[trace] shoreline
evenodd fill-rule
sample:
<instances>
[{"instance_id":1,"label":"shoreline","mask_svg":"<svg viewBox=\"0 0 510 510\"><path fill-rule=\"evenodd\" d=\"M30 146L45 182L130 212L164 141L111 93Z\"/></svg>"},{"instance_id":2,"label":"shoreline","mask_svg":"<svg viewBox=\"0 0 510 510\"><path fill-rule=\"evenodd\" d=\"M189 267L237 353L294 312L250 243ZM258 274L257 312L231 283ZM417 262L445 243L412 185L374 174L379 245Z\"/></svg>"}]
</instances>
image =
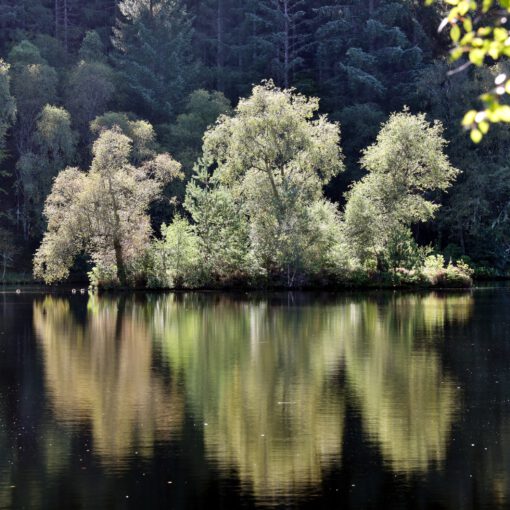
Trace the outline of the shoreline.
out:
<instances>
[{"instance_id":1,"label":"shoreline","mask_svg":"<svg viewBox=\"0 0 510 510\"><path fill-rule=\"evenodd\" d=\"M143 287L91 288L86 282L51 285L36 282L0 283L0 293L15 293L19 290L23 293L46 293L50 294L61 293L76 295L86 295L91 293L99 295L130 294L164 294L168 293L179 294L195 293L200 294L259 294L298 293L322 293L333 294L337 293L390 291L399 292L423 292L432 291L447 292L458 291L465 292L483 288L489 283L501 284L510 281L510 276L486 279L475 279L471 286L458 286L412 285L408 284L398 285L378 284L368 285L341 285L319 286L287 287L282 286L266 287L232 286L218 287L182 288L147 288Z\"/></svg>"}]
</instances>

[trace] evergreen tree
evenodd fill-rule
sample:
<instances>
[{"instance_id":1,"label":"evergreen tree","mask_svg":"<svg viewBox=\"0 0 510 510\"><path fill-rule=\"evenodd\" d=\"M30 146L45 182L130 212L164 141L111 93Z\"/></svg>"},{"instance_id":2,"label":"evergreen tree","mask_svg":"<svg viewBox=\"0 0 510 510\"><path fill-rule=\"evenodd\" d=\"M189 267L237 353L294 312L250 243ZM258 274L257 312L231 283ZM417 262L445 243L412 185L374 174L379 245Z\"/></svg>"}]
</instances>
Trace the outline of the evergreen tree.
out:
<instances>
[{"instance_id":1,"label":"evergreen tree","mask_svg":"<svg viewBox=\"0 0 510 510\"><path fill-rule=\"evenodd\" d=\"M18 42L22 38L37 34L52 34L54 26L53 23L53 12L51 4L44 0L0 0L0 55L5 55L14 42Z\"/></svg>"},{"instance_id":2,"label":"evergreen tree","mask_svg":"<svg viewBox=\"0 0 510 510\"><path fill-rule=\"evenodd\" d=\"M71 71L65 96L65 104L71 113L74 125L80 132L84 145L88 145L90 141L90 123L98 116L104 113L115 92L113 69L105 63L106 59L102 42L97 33L88 31L83 41L79 53L82 60Z\"/></svg>"},{"instance_id":3,"label":"evergreen tree","mask_svg":"<svg viewBox=\"0 0 510 510\"><path fill-rule=\"evenodd\" d=\"M345 148L350 178L360 176L357 162L360 150L375 138L379 125L391 111L397 110L409 101L414 91L414 81L417 73L423 68L425 55L432 55L429 40L421 23L422 17L414 2L394 1L338 0L333 3L323 4L314 9L316 26L314 38L316 78L318 86L318 94L323 100L322 106L342 122L346 141ZM342 187L349 183L343 182Z\"/></svg>"},{"instance_id":4,"label":"evergreen tree","mask_svg":"<svg viewBox=\"0 0 510 510\"><path fill-rule=\"evenodd\" d=\"M472 69L449 75L447 62L439 61L422 70L417 80L415 101L420 108L429 112L431 117L442 120L448 132L448 137L451 141L449 151L456 166L462 169L462 174L445 200L434 229L431 234L448 254L458 257L468 255L487 266L494 266L503 270L510 263L509 210L510 168L508 164L508 152L510 148L510 127L503 125L494 125L478 146L474 146L459 122L465 110L465 103L455 98L477 97L492 86L497 76L508 73L508 67L500 64L491 68Z\"/></svg>"},{"instance_id":5,"label":"evergreen tree","mask_svg":"<svg viewBox=\"0 0 510 510\"><path fill-rule=\"evenodd\" d=\"M302 55L309 39L307 31L307 21L305 17L304 0L260 0L251 4L251 8L246 12L254 27L254 32L251 39L250 44L257 48L259 53L258 59L262 61L265 78L272 78L279 85L288 88L294 81L296 71L303 65Z\"/></svg>"},{"instance_id":6,"label":"evergreen tree","mask_svg":"<svg viewBox=\"0 0 510 510\"><path fill-rule=\"evenodd\" d=\"M207 83L218 90L224 92L231 77L229 68L232 56L232 22L235 18L236 11L235 0L204 0L197 2L187 2L194 19L194 38L193 42L196 46L195 55L200 59L207 70L206 77Z\"/></svg>"},{"instance_id":7,"label":"evergreen tree","mask_svg":"<svg viewBox=\"0 0 510 510\"><path fill-rule=\"evenodd\" d=\"M11 95L10 86L9 65L0 59L0 163L4 156L5 139L6 133L9 128L14 121L15 120L16 108L14 97Z\"/></svg>"},{"instance_id":8,"label":"evergreen tree","mask_svg":"<svg viewBox=\"0 0 510 510\"><path fill-rule=\"evenodd\" d=\"M125 0L119 3L119 10L122 15L117 21L113 42L116 50L115 61L121 74L122 82L125 86L125 91L129 96L128 104L130 109L154 122L159 123L169 120L179 109L181 102L190 90L191 85L196 78L198 69L192 54L192 31L191 22L182 2L178 0Z\"/></svg>"}]
</instances>

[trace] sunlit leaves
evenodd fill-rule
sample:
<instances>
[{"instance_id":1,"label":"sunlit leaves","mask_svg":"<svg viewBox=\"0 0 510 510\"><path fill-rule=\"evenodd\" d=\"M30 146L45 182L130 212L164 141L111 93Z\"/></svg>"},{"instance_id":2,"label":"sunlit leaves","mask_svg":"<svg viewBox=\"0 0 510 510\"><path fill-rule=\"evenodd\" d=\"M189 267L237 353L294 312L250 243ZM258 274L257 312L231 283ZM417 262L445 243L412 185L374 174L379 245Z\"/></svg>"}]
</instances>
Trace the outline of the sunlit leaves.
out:
<instances>
[{"instance_id":1,"label":"sunlit leaves","mask_svg":"<svg viewBox=\"0 0 510 510\"><path fill-rule=\"evenodd\" d=\"M270 81L255 87L250 98L241 100L232 117L222 116L204 135L204 160L211 167L215 166L214 179L242 198L243 208L249 219L250 246L255 258L267 274L286 275L286 285L293 286L296 276L316 269L317 255L321 260L330 250L332 237L317 227L319 218L328 219L328 233L334 231L337 223L335 213L322 198L322 187L344 169L340 140L339 125L318 114L318 98L309 98L291 89L280 90Z\"/></svg>"},{"instance_id":2,"label":"sunlit leaves","mask_svg":"<svg viewBox=\"0 0 510 510\"><path fill-rule=\"evenodd\" d=\"M48 221L48 227L40 247L34 256L34 275L48 283L54 283L66 278L77 255L83 252L95 262L95 274L108 275L108 284L117 283L125 284L130 276L137 273L137 265L144 255L144 251L148 245L150 233L150 221L147 211L150 204L159 197L165 185L172 179L179 176L180 165L167 155L161 154L137 167L130 163L132 140L115 128L101 132L93 147L93 158L89 172L83 172L76 168L67 168L58 175L53 184L52 190L46 201L44 214Z\"/></svg>"},{"instance_id":3,"label":"sunlit leaves","mask_svg":"<svg viewBox=\"0 0 510 510\"><path fill-rule=\"evenodd\" d=\"M510 33L508 29L508 13L510 13L510 0L443 0L451 7L448 14L440 24L439 32L450 26L450 38L453 44L450 56L453 63L467 57L469 63L478 67L510 56ZM471 139L476 143L480 142L489 129L490 123L510 122L510 108L500 101L500 97L510 93L510 82L498 76L494 89L486 93L480 98L484 104L484 109L479 111L471 110L465 116L462 123L465 128L471 130ZM436 0L426 0L426 5L431 5Z\"/></svg>"},{"instance_id":4,"label":"sunlit leaves","mask_svg":"<svg viewBox=\"0 0 510 510\"><path fill-rule=\"evenodd\" d=\"M505 74L499 74L494 81L494 88L487 93L483 94L480 98L484 105L484 109L480 110L471 110L466 113L461 124L466 128L471 130L471 139L477 144L489 130L491 123L510 123L510 106L501 102L500 98L510 93L510 81Z\"/></svg>"},{"instance_id":5,"label":"sunlit leaves","mask_svg":"<svg viewBox=\"0 0 510 510\"><path fill-rule=\"evenodd\" d=\"M438 122L430 125L423 114L415 116L405 111L391 115L389 120L383 125L375 143L363 151L361 165L369 173L360 181L356 182L348 193L343 225L347 243L352 252L353 257L366 267L370 264L374 265L384 259L390 259L393 264L395 257L391 253L396 240L401 245L405 242L413 251L417 251L410 230L411 225L431 219L439 206L425 197L428 192L437 190L446 191L450 186L459 172L450 163L445 153L446 141L443 136L443 126ZM398 256L398 263L402 267L402 257Z\"/></svg>"}]
</instances>

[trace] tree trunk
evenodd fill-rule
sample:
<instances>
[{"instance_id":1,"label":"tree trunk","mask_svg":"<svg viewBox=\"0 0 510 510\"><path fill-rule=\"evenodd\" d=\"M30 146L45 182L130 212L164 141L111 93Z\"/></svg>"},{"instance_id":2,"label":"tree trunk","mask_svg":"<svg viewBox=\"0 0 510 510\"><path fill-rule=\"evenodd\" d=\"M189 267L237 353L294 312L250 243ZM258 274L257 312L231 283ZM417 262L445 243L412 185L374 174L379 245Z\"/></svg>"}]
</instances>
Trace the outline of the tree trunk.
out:
<instances>
[{"instance_id":1,"label":"tree trunk","mask_svg":"<svg viewBox=\"0 0 510 510\"><path fill-rule=\"evenodd\" d=\"M217 53L216 57L217 77L216 82L218 91L224 91L224 79L223 81L224 66L224 0L218 0L217 5Z\"/></svg>"},{"instance_id":2,"label":"tree trunk","mask_svg":"<svg viewBox=\"0 0 510 510\"><path fill-rule=\"evenodd\" d=\"M54 2L55 20L55 37L58 41L60 35L59 28L59 0L55 0Z\"/></svg>"},{"instance_id":3,"label":"tree trunk","mask_svg":"<svg viewBox=\"0 0 510 510\"><path fill-rule=\"evenodd\" d=\"M122 246L120 240L116 237L114 240L114 247L116 260L117 270L117 276L122 287L125 287L127 283L127 277L125 264L123 255Z\"/></svg>"},{"instance_id":4,"label":"tree trunk","mask_svg":"<svg viewBox=\"0 0 510 510\"><path fill-rule=\"evenodd\" d=\"M376 5L375 6L376 0L369 0L368 5L369 19L373 19ZM372 53L375 49L376 49L374 43L374 42L371 37L369 44L369 48Z\"/></svg>"},{"instance_id":5,"label":"tree trunk","mask_svg":"<svg viewBox=\"0 0 510 510\"><path fill-rule=\"evenodd\" d=\"M66 51L67 54L69 50L68 41L69 19L68 0L64 0L63 25L64 23L64 47Z\"/></svg>"},{"instance_id":6,"label":"tree trunk","mask_svg":"<svg viewBox=\"0 0 510 510\"><path fill-rule=\"evenodd\" d=\"M290 19L288 9L288 0L283 1L284 12L283 10L284 18L284 81L284 87L289 89L289 80L290 52Z\"/></svg>"},{"instance_id":7,"label":"tree trunk","mask_svg":"<svg viewBox=\"0 0 510 510\"><path fill-rule=\"evenodd\" d=\"M127 274L121 240L119 236L120 232L122 231L118 205L112 181L111 176L107 176L107 181L109 193L110 193L114 224L113 245L115 254L117 269L117 276L122 287L125 287L127 283Z\"/></svg>"},{"instance_id":8,"label":"tree trunk","mask_svg":"<svg viewBox=\"0 0 510 510\"><path fill-rule=\"evenodd\" d=\"M375 9L375 0L369 0L368 3L369 17L372 18L373 18L374 13Z\"/></svg>"},{"instance_id":9,"label":"tree trunk","mask_svg":"<svg viewBox=\"0 0 510 510\"><path fill-rule=\"evenodd\" d=\"M118 302L117 311L117 315L115 323L115 336L116 346L120 345L123 339L123 331L124 317L126 305L126 295L121 295Z\"/></svg>"},{"instance_id":10,"label":"tree trunk","mask_svg":"<svg viewBox=\"0 0 510 510\"><path fill-rule=\"evenodd\" d=\"M70 16L70 9L69 0L54 0L54 4L55 16L54 20L55 22L55 38L61 42L67 53L69 49L69 38Z\"/></svg>"}]
</instances>

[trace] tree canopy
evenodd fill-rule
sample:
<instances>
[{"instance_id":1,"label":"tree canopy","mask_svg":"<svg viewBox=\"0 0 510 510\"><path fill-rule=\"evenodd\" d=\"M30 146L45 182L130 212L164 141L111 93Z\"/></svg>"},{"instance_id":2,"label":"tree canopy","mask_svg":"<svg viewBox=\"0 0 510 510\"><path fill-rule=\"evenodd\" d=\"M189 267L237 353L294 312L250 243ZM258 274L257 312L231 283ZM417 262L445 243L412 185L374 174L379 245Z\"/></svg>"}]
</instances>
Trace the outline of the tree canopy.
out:
<instances>
[{"instance_id":1,"label":"tree canopy","mask_svg":"<svg viewBox=\"0 0 510 510\"><path fill-rule=\"evenodd\" d=\"M293 217L296 222L279 228L316 234L310 219L297 213L301 209L331 222L327 238L338 237L336 216L344 214L348 191L373 171L362 165L362 151L375 143L382 124L407 105L410 115L424 114L427 122L441 121L448 144L443 151L461 172L446 194L439 189L421 195L439 206L431 218L412 227L412 240L419 246L432 246L448 260L467 259L479 270L505 274L510 266L508 215L508 124L496 121L506 110L508 72L505 51L507 6L499 0L435 2L427 6L424 0L136 0L79 2L75 0L0 0L0 150L0 189L5 190L0 208L0 229L10 232L19 252L14 264L26 273L47 225L42 210L54 178L65 166L91 167L93 144L102 133L115 127L132 140L129 163L136 167L159 153L168 153L181 164L184 178L162 187L161 199L147 209L152 230L160 241L175 220L189 221L195 231L187 189L195 174L197 190L213 189L218 213L238 211L240 239L264 239L264 263L254 273L281 272L283 256L272 241L281 235L268 228L275 217ZM60 147L72 147L63 158L61 148L45 153L37 124L49 107L65 110L69 121L58 124L68 139L52 140ZM335 164L335 151L329 153L336 125L342 124L342 156ZM254 250L242 249L235 266L243 273ZM465 106L481 96L482 107ZM268 200L280 200L280 215ZM277 97L269 94L269 84L282 93ZM297 134L294 139L278 134L280 130ZM348 256L347 252L335 249L335 258ZM359 200L360 219L368 211ZM484 135L484 144L473 145L469 133L476 142ZM214 139L223 137L229 144L215 144ZM177 221L176 232L189 232ZM314 138L312 126L316 126L321 139ZM288 244L287 253L302 250ZM257 148L255 141L265 140L266 146ZM306 110L307 122L297 120ZM260 213L260 223L250 220Z\"/></svg>"},{"instance_id":2,"label":"tree canopy","mask_svg":"<svg viewBox=\"0 0 510 510\"><path fill-rule=\"evenodd\" d=\"M83 251L94 261L98 273L112 279L116 277L120 285L127 285L129 278L136 278L136 263L141 257L150 234L150 221L147 213L150 203L160 196L163 186L170 180L179 176L180 165L167 154L160 154L136 167L129 163L132 141L117 129L103 131L94 144L92 165L87 173L75 168L68 168L58 175L45 205L45 215L48 221L48 229L34 259L35 274L50 283L66 278L77 255Z\"/></svg>"}]
</instances>

